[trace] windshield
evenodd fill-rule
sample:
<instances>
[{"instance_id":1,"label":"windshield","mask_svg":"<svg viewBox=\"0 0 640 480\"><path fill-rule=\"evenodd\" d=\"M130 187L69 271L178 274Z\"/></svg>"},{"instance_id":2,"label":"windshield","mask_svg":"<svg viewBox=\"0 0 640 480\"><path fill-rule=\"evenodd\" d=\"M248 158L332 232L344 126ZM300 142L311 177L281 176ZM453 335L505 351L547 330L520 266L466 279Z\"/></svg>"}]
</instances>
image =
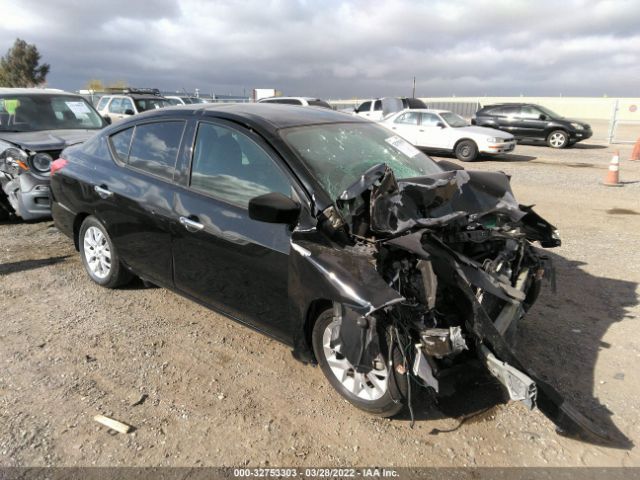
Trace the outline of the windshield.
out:
<instances>
[{"instance_id":1,"label":"windshield","mask_svg":"<svg viewBox=\"0 0 640 480\"><path fill-rule=\"evenodd\" d=\"M143 112L149 110L157 109L165 107L169 105L166 99L162 98L145 98L141 99L135 99L134 101L136 105L138 112Z\"/></svg>"},{"instance_id":2,"label":"windshield","mask_svg":"<svg viewBox=\"0 0 640 480\"><path fill-rule=\"evenodd\" d=\"M0 131L28 132L46 130L81 129L101 129L104 125L104 121L90 104L84 98L66 95L48 95L44 94L24 95L0 95Z\"/></svg>"},{"instance_id":3,"label":"windshield","mask_svg":"<svg viewBox=\"0 0 640 480\"><path fill-rule=\"evenodd\" d=\"M454 113L450 112L444 112L439 114L450 127L456 128L457 127L464 127L469 125L466 120L460 116Z\"/></svg>"},{"instance_id":4,"label":"windshield","mask_svg":"<svg viewBox=\"0 0 640 480\"><path fill-rule=\"evenodd\" d=\"M197 97L190 97L191 101L191 103L196 104L207 103L206 101L201 98Z\"/></svg>"},{"instance_id":5,"label":"windshield","mask_svg":"<svg viewBox=\"0 0 640 480\"><path fill-rule=\"evenodd\" d=\"M559 115L556 113L545 107L541 106L537 106L538 109L548 116L552 118L564 118L560 115Z\"/></svg>"},{"instance_id":6,"label":"windshield","mask_svg":"<svg viewBox=\"0 0 640 480\"><path fill-rule=\"evenodd\" d=\"M282 130L281 134L284 139L307 165L316 179L335 200L344 190L355 182L369 168L380 163L384 163L393 170L396 178L409 178L423 176L442 172L439 166L430 158L418 150L402 138L395 135L384 127L371 123L336 123L331 124L296 127Z\"/></svg>"},{"instance_id":7,"label":"windshield","mask_svg":"<svg viewBox=\"0 0 640 480\"><path fill-rule=\"evenodd\" d=\"M175 98L167 98L166 101L168 104L174 106L181 105L183 104L179 99Z\"/></svg>"}]
</instances>

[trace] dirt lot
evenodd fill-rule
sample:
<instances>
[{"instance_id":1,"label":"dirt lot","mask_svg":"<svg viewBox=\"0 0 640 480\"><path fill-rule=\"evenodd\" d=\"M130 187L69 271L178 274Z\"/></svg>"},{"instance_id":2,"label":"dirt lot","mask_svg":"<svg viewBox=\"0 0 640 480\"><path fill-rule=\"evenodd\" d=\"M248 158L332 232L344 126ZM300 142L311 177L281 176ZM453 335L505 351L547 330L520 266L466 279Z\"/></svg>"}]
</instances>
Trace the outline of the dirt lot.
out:
<instances>
[{"instance_id":1,"label":"dirt lot","mask_svg":"<svg viewBox=\"0 0 640 480\"><path fill-rule=\"evenodd\" d=\"M33 224L0 224L0 305L3 313L0 334L0 464L7 466L90 466L94 465L171 466L319 466L510 466L640 466L639 447L623 450L596 447L556 435L552 424L538 411L529 412L522 404L499 404L494 386L483 382L436 407L419 398L415 403L417 420L412 430L407 416L391 420L375 418L355 410L328 387L319 369L297 363L286 347L165 290L134 285L124 290L108 291L90 282L71 243L47 221ZM473 164L476 169L502 170L513 175L514 190L523 204L537 203L537 211L559 226L564 245L552 252L557 269L557 295L546 290L519 330L520 351L529 363L582 410L612 431L617 428L636 443L640 443L640 350L638 293L640 281L640 163L627 162L631 147L621 147L623 188L608 188L600 185L614 149L587 144L560 152L537 146L518 146L515 154ZM92 420L100 412L136 426L133 434L114 434ZM461 423L463 416L489 407L488 411Z\"/></svg>"}]
</instances>

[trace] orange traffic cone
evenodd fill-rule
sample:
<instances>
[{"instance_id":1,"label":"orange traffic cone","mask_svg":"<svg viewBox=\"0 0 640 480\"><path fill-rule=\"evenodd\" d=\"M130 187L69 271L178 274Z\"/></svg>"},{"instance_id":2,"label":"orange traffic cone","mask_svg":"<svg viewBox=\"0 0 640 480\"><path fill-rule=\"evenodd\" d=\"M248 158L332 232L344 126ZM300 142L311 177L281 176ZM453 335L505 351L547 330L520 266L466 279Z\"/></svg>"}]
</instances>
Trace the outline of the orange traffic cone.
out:
<instances>
[{"instance_id":1,"label":"orange traffic cone","mask_svg":"<svg viewBox=\"0 0 640 480\"><path fill-rule=\"evenodd\" d=\"M615 155L613 156L609 165L608 172L603 184L607 186L620 186L624 185L619 181L619 151L616 151Z\"/></svg>"},{"instance_id":2,"label":"orange traffic cone","mask_svg":"<svg viewBox=\"0 0 640 480\"><path fill-rule=\"evenodd\" d=\"M636 142L632 151L631 157L630 160L633 161L640 161L640 137L639 137Z\"/></svg>"}]
</instances>

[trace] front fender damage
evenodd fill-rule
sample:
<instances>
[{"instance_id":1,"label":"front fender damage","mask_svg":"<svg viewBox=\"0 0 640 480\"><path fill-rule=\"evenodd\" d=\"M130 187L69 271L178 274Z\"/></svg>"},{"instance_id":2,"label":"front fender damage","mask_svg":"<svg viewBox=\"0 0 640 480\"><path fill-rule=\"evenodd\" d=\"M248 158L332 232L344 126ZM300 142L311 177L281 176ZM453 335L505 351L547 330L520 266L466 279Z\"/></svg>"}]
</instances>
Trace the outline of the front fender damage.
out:
<instances>
[{"instance_id":1,"label":"front fender damage","mask_svg":"<svg viewBox=\"0 0 640 480\"><path fill-rule=\"evenodd\" d=\"M517 204L505 175L476 172L446 172L428 177L398 182L384 165L379 165L364 173L361 179L341 195L331 213L333 228L342 228L334 238L319 228L294 231L291 242L289 287L292 315L306 320L294 335L294 356L305 361L315 361L309 347L309 305L320 299L341 317L340 333L332 339L357 372L368 373L379 361L381 352L390 350L394 338L403 354L402 363L390 365L396 372L413 376L414 380L441 395L452 392L446 381L451 372L471 371L471 365L480 364L504 386L511 399L521 401L531 408L538 407L558 428L559 432L596 444L628 449L630 442L625 438L615 438L579 412L554 389L520 361L513 347L517 323L536 300L542 278L554 279L551 261L531 243L537 240L544 248L561 245L556 229L528 207Z\"/></svg>"}]
</instances>

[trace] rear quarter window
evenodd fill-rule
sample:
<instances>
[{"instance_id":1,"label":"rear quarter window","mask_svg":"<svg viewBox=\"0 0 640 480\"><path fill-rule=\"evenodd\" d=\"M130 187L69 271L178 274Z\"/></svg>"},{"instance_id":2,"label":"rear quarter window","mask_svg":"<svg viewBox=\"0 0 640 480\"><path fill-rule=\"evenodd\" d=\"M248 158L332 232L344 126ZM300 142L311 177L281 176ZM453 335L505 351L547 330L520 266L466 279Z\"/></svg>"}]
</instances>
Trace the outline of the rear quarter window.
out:
<instances>
[{"instance_id":1,"label":"rear quarter window","mask_svg":"<svg viewBox=\"0 0 640 480\"><path fill-rule=\"evenodd\" d=\"M130 146L134 128L132 127L125 130L118 132L110 136L110 142L116 157L119 160L126 163L128 159Z\"/></svg>"}]
</instances>

